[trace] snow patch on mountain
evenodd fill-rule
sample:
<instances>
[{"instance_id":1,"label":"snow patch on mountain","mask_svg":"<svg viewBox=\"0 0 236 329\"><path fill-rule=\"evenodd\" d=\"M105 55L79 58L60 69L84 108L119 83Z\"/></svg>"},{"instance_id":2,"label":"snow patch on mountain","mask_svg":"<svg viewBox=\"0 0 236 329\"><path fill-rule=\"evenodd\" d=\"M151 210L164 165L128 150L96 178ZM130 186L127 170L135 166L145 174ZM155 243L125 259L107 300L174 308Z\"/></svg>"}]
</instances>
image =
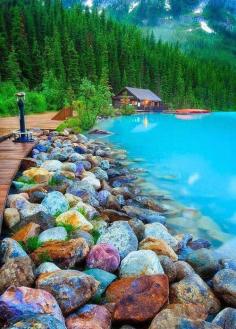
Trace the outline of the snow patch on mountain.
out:
<instances>
[{"instance_id":1,"label":"snow patch on mountain","mask_svg":"<svg viewBox=\"0 0 236 329\"><path fill-rule=\"evenodd\" d=\"M165 0L165 9L166 11L170 11L171 9L170 0Z\"/></svg>"},{"instance_id":2,"label":"snow patch on mountain","mask_svg":"<svg viewBox=\"0 0 236 329\"><path fill-rule=\"evenodd\" d=\"M93 0L86 0L85 2L85 6L89 7L90 9L93 5Z\"/></svg>"},{"instance_id":3,"label":"snow patch on mountain","mask_svg":"<svg viewBox=\"0 0 236 329\"><path fill-rule=\"evenodd\" d=\"M203 20L201 20L200 23L201 29L210 34L215 33L215 31L211 28L209 27L207 22Z\"/></svg>"},{"instance_id":4,"label":"snow patch on mountain","mask_svg":"<svg viewBox=\"0 0 236 329\"><path fill-rule=\"evenodd\" d=\"M140 3L140 1L134 1L133 3L132 1L129 7L129 13L131 13Z\"/></svg>"}]
</instances>

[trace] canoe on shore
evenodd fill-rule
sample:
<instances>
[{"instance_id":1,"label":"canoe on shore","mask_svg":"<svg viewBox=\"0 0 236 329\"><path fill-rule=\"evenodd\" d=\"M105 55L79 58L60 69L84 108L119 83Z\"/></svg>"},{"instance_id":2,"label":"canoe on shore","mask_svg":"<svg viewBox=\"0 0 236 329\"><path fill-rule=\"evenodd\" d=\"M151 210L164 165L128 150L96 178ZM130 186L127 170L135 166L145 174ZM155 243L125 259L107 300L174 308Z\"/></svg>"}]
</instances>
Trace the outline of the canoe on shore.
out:
<instances>
[{"instance_id":1,"label":"canoe on shore","mask_svg":"<svg viewBox=\"0 0 236 329\"><path fill-rule=\"evenodd\" d=\"M209 113L212 111L205 109L178 109L176 110L163 112L165 113L172 114L185 115L200 114L204 114Z\"/></svg>"}]
</instances>

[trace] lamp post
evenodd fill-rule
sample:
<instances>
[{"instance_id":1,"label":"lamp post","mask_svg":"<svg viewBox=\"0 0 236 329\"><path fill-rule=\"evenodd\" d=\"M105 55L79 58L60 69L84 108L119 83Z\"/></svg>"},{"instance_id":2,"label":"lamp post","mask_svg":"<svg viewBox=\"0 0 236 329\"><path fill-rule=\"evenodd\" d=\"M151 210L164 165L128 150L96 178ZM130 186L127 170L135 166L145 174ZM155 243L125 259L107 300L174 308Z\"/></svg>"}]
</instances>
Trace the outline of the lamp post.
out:
<instances>
[{"instance_id":1,"label":"lamp post","mask_svg":"<svg viewBox=\"0 0 236 329\"><path fill-rule=\"evenodd\" d=\"M32 133L27 131L25 125L25 115L24 111L25 103L25 94L24 92L20 92L16 94L17 99L17 103L19 110L20 129L20 130L14 132L14 141L17 142L22 143L31 142L33 141L32 134Z\"/></svg>"}]
</instances>

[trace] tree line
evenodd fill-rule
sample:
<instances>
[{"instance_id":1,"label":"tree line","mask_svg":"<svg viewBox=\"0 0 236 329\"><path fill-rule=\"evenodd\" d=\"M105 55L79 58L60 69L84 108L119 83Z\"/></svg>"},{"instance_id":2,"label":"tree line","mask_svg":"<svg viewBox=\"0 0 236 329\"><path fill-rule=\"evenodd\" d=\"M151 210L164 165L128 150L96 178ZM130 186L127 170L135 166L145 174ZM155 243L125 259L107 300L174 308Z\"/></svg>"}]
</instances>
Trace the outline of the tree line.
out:
<instances>
[{"instance_id":1,"label":"tree line","mask_svg":"<svg viewBox=\"0 0 236 329\"><path fill-rule=\"evenodd\" d=\"M27 89L34 93L34 98L45 96L44 105L49 109L57 109L75 100L79 97L81 81L86 78L95 84L107 83L115 94L124 86L131 86L149 88L158 94L166 104L172 107L203 107L215 110L234 110L236 105L236 70L231 66L200 59L183 53L178 46L156 41L153 34L144 35L139 28L114 21L106 17L104 12L90 11L78 5L66 9L60 0L53 1L49 0L40 1L28 0L3 0L0 5L0 112L4 111L6 99L1 101L1 97L10 92L7 83L13 88Z\"/></svg>"}]
</instances>

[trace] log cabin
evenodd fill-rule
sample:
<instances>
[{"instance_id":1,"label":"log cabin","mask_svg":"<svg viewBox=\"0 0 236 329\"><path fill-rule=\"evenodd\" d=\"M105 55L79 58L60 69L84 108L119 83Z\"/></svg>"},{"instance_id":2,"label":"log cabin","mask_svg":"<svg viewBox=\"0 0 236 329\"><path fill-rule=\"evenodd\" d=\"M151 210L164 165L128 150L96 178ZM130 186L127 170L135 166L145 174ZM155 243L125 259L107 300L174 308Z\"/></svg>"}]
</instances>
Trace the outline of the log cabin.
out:
<instances>
[{"instance_id":1,"label":"log cabin","mask_svg":"<svg viewBox=\"0 0 236 329\"><path fill-rule=\"evenodd\" d=\"M129 87L124 87L119 93L114 96L113 97L113 106L116 108L120 108L123 106L127 105L131 105L135 107L137 112L138 111L143 111L141 112L150 111L155 111L160 112L166 108L162 102L161 98L151 91L152 90L146 89L135 88Z\"/></svg>"}]
</instances>

